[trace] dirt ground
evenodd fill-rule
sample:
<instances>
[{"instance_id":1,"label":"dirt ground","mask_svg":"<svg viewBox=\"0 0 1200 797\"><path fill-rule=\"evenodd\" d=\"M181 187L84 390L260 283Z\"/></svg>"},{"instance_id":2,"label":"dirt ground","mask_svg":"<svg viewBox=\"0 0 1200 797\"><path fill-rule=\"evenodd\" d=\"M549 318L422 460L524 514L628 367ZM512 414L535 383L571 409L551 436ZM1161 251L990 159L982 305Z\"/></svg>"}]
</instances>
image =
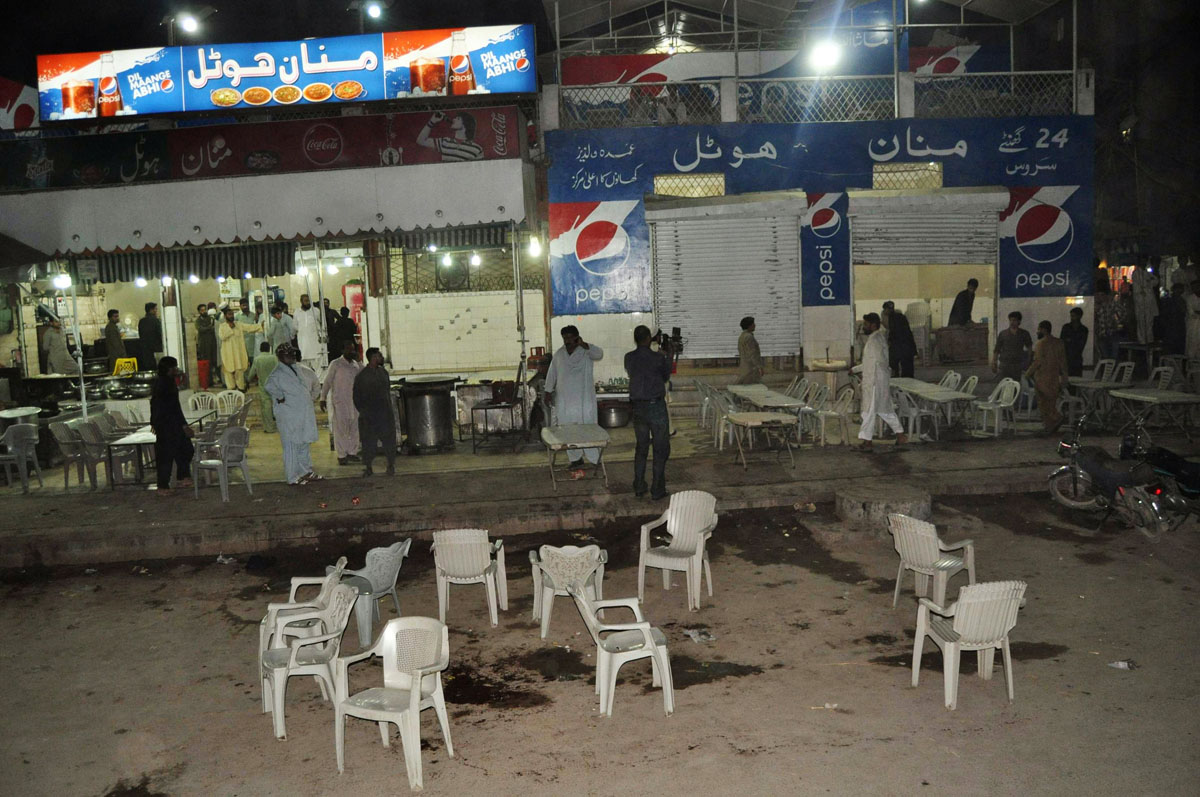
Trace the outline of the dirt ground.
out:
<instances>
[{"instance_id":1,"label":"dirt ground","mask_svg":"<svg viewBox=\"0 0 1200 797\"><path fill-rule=\"evenodd\" d=\"M506 542L511 609L490 628L482 586L451 587L451 665L444 678L456 758L448 757L431 711L422 720L425 790L435 794L727 794L1067 794L1194 794L1200 773L1196 677L1197 526L1194 521L1158 545L1113 527L1099 533L1039 495L950 498L934 507L943 539L974 538L980 580L1023 578L1029 600L1012 635L1017 699L1008 705L1000 663L991 682L975 678L975 656L966 655L956 712L943 708L940 652L927 643L919 688L909 686L915 606L910 575L896 610L890 606L897 559L887 539L841 532L828 506L811 515L781 509L724 513L710 546L716 593L689 614L681 575L666 592L656 570L648 573L645 614L668 634L677 710L667 718L644 660L622 669L612 718L600 717L591 684L595 650L573 605L557 598L548 640L534 626L527 551L539 545L597 542L610 552L605 597L636 595L637 521L623 521L588 530L511 537ZM233 564L186 560L4 573L0 675L9 686L0 696L0 793L18 795L365 795L405 793L407 784L399 738L387 750L370 722L348 721L346 772L336 774L331 710L310 678L293 678L287 689L287 741L273 739L270 716L261 713L256 661L257 625L268 601L283 599L291 575L317 575L343 551L357 567L366 549L387 540L354 538L344 546L287 550ZM404 613L437 616L436 593L428 544L418 541L399 575ZM358 664L351 688L372 686L379 670ZM716 640L697 644L683 632L706 628ZM360 649L353 619L342 649ZM1137 661L1131 672L1106 666L1123 658ZM952 596L966 574L951 581Z\"/></svg>"}]
</instances>

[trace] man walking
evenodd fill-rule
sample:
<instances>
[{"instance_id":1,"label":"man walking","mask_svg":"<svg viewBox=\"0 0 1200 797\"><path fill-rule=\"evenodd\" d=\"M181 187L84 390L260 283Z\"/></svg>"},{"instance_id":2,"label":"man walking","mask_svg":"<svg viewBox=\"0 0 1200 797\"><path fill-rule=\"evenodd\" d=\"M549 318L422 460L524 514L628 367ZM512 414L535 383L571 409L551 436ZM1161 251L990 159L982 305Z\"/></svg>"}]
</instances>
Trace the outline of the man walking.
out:
<instances>
[{"instance_id":1,"label":"man walking","mask_svg":"<svg viewBox=\"0 0 1200 797\"><path fill-rule=\"evenodd\" d=\"M343 347L342 356L329 365L320 394L321 408L331 412L331 430L339 465L346 465L352 460L357 460L361 446L359 437L358 416L353 395L355 379L363 367L357 358L357 346L348 340Z\"/></svg>"},{"instance_id":2,"label":"man walking","mask_svg":"<svg viewBox=\"0 0 1200 797\"><path fill-rule=\"evenodd\" d=\"M949 326L965 326L972 323L972 312L974 299L979 284L977 279L971 277L967 284L967 288L958 293L953 304L947 324Z\"/></svg>"},{"instance_id":3,"label":"man walking","mask_svg":"<svg viewBox=\"0 0 1200 797\"><path fill-rule=\"evenodd\" d=\"M1020 328L1022 315L1018 310L1009 313L1009 327L999 333L994 349L994 356L992 366L993 372L998 372L1001 379L1010 378L1019 382L1022 374L1027 367L1029 354L1033 346L1032 338L1026 330Z\"/></svg>"},{"instance_id":4,"label":"man walking","mask_svg":"<svg viewBox=\"0 0 1200 797\"><path fill-rule=\"evenodd\" d=\"M290 345L280 346L276 353L279 364L268 379L265 388L274 401L274 413L281 441L286 482L293 485L304 484L323 478L313 472L310 447L318 438L312 388L309 379L296 362L295 351Z\"/></svg>"},{"instance_id":5,"label":"man walking","mask_svg":"<svg viewBox=\"0 0 1200 797\"><path fill-rule=\"evenodd\" d=\"M746 316L739 322L742 330L738 340L739 374L735 384L748 384L761 383L764 370L760 349L754 334L756 326L754 317Z\"/></svg>"},{"instance_id":6,"label":"man walking","mask_svg":"<svg viewBox=\"0 0 1200 797\"><path fill-rule=\"evenodd\" d=\"M381 447L387 463L386 475L394 475L397 440L388 373L383 366L384 360L380 348L372 347L366 351L367 366L359 371L353 382L353 403L358 415L358 425L365 476L373 475L372 463L377 451L377 447Z\"/></svg>"},{"instance_id":7,"label":"man walking","mask_svg":"<svg viewBox=\"0 0 1200 797\"><path fill-rule=\"evenodd\" d=\"M1047 433L1053 433L1062 425L1063 419L1057 408L1057 404L1060 392L1067 379L1067 352L1061 339L1053 337L1051 323L1046 319L1038 324L1038 341L1033 351L1033 361L1024 375L1033 381L1044 428Z\"/></svg>"},{"instance_id":8,"label":"man walking","mask_svg":"<svg viewBox=\"0 0 1200 797\"><path fill-rule=\"evenodd\" d=\"M270 319L267 323L266 341L269 345L268 351L273 351L283 344L291 342L295 336L295 332L292 319L284 313L284 309L279 304L271 307Z\"/></svg>"},{"instance_id":9,"label":"man walking","mask_svg":"<svg viewBox=\"0 0 1200 797\"><path fill-rule=\"evenodd\" d=\"M896 413L889 390L890 374L886 336L882 329L879 314L869 313L863 317L864 330L868 335L863 352L863 360L861 364L862 386L861 415L862 421L858 437L862 442L859 451L870 452L877 418L883 421L897 434L897 446L907 443L908 439Z\"/></svg>"},{"instance_id":10,"label":"man walking","mask_svg":"<svg viewBox=\"0 0 1200 797\"><path fill-rule=\"evenodd\" d=\"M666 497L665 468L670 452L669 416L665 400L665 384L671 377L671 360L662 352L655 352L650 347L652 336L648 327L639 324L634 331L635 349L624 356L624 366L630 381L629 389L636 443L635 450L633 486L636 497L642 497L647 491L645 476L648 451L653 444L653 462L652 481L649 487L651 498L657 500Z\"/></svg>"},{"instance_id":11,"label":"man walking","mask_svg":"<svg viewBox=\"0 0 1200 797\"><path fill-rule=\"evenodd\" d=\"M914 374L914 362L916 351L915 340L906 316L895 309L894 302L889 300L883 304L883 321L888 331L889 366L892 376L912 378Z\"/></svg>"},{"instance_id":12,"label":"man walking","mask_svg":"<svg viewBox=\"0 0 1200 797\"><path fill-rule=\"evenodd\" d=\"M110 374L114 372L117 359L126 358L126 352L119 324L120 313L118 309L110 309L107 313L107 323L104 330L105 346L108 363L108 370Z\"/></svg>"},{"instance_id":13,"label":"man walking","mask_svg":"<svg viewBox=\"0 0 1200 797\"><path fill-rule=\"evenodd\" d=\"M1144 344L1154 342L1153 330L1154 320L1158 315L1158 291L1159 279L1156 270L1149 270L1144 256L1139 259L1131 278L1137 341ZM1161 259L1155 257L1155 266Z\"/></svg>"},{"instance_id":14,"label":"man walking","mask_svg":"<svg viewBox=\"0 0 1200 797\"><path fill-rule=\"evenodd\" d=\"M304 364L315 370L319 369L320 352L325 340L323 331L324 327L322 316L320 309L313 305L308 294L304 294L300 296L301 305L294 317L295 335Z\"/></svg>"},{"instance_id":15,"label":"man walking","mask_svg":"<svg viewBox=\"0 0 1200 797\"><path fill-rule=\"evenodd\" d=\"M546 378L544 388L547 400L554 406L555 425L578 424L597 424L597 409L594 378L594 363L604 358L602 348L583 342L575 325L567 325L562 328L561 335L564 345L554 353ZM594 447L581 450L573 449L568 452L572 479L583 478L584 473L579 464L582 457L592 464L599 463L600 451Z\"/></svg>"},{"instance_id":16,"label":"man walking","mask_svg":"<svg viewBox=\"0 0 1200 797\"><path fill-rule=\"evenodd\" d=\"M1070 312L1070 321L1062 326L1060 337L1065 349L1068 372L1069 376L1082 376L1083 368L1083 358L1089 334L1088 328L1081 323L1083 311L1080 307L1073 307Z\"/></svg>"},{"instance_id":17,"label":"man walking","mask_svg":"<svg viewBox=\"0 0 1200 797\"><path fill-rule=\"evenodd\" d=\"M279 364L278 358L270 352L269 343L263 342L260 346L260 352L256 356L247 373L246 379L248 387L252 385L258 401L262 426L265 433L275 433L277 429L274 417L272 398L265 392L265 386L270 376Z\"/></svg>"},{"instance_id":18,"label":"man walking","mask_svg":"<svg viewBox=\"0 0 1200 797\"><path fill-rule=\"evenodd\" d=\"M78 373L78 366L69 349L60 318L50 317L50 328L43 333L42 345L46 355L47 373L58 374L69 374L73 375Z\"/></svg>"},{"instance_id":19,"label":"man walking","mask_svg":"<svg viewBox=\"0 0 1200 797\"><path fill-rule=\"evenodd\" d=\"M161 319L158 318L158 307L156 303L150 302L144 305L145 316L138 321L138 331L143 356L139 361L139 370L146 371L157 370L157 361L164 351Z\"/></svg>"}]
</instances>

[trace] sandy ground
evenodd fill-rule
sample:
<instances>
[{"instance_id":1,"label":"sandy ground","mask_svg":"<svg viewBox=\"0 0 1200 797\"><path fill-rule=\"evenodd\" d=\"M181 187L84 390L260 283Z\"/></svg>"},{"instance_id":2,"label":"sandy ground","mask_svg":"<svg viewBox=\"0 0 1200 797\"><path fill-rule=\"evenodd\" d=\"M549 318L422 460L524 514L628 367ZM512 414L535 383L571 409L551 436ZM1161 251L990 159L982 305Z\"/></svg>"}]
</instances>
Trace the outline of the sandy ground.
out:
<instances>
[{"instance_id":1,"label":"sandy ground","mask_svg":"<svg viewBox=\"0 0 1200 797\"><path fill-rule=\"evenodd\" d=\"M531 586L526 551L539 544L596 540L610 552L606 597L636 595L637 522L625 520L587 531L511 537L507 543L511 608L490 628L481 586L451 588L451 667L444 676L456 758L447 756L431 711L422 720L425 789L433 794L728 794L1019 794L1195 794L1199 761L1196 677L1197 528L1194 521L1157 546L1115 527L1097 535L1039 495L949 499L934 508L944 539L974 538L981 580L1019 578L1028 581L1028 601L1012 634L1017 701L1008 705L999 661L991 682L974 677L974 656L966 655L957 711L943 708L940 653L927 653L918 689L908 686L915 607L908 579L898 609L890 607L896 559L888 540L840 532L827 506L814 515L778 509L725 513L710 546L716 588L698 612L687 612L681 576L664 592L656 571L648 578L645 613L668 634L676 691L676 714L667 718L644 661L626 666L617 689L613 718L600 717L589 678L594 668L594 648L572 604L558 598L549 639L542 641L530 620ZM4 574L0 674L9 686L0 696L0 793L18 795L365 795L405 793L407 785L399 739L385 749L373 724L349 721L346 774L336 774L331 710L311 679L293 679L287 691L287 741L276 741L260 708L255 653L258 620L292 575L317 574L342 551L326 548L274 552L263 568L191 560L117 565ZM404 613L437 616L429 546L418 543L399 576ZM387 540L354 538L344 548L355 567L366 549ZM379 670L359 664L354 687L371 686ZM707 628L716 641L696 644L683 634L689 628ZM1130 672L1106 663L1132 657L1139 667ZM352 621L343 649L360 649Z\"/></svg>"}]
</instances>

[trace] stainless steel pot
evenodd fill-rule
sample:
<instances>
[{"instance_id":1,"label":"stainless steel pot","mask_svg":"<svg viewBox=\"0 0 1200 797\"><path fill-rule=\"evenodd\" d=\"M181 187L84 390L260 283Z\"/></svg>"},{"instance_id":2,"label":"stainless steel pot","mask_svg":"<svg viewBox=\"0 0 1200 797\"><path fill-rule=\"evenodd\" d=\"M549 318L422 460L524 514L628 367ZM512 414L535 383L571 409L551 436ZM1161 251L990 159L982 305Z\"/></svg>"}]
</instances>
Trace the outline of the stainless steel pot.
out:
<instances>
[{"instance_id":1,"label":"stainless steel pot","mask_svg":"<svg viewBox=\"0 0 1200 797\"><path fill-rule=\"evenodd\" d=\"M455 410L452 392L456 379L444 377L414 377L405 379L403 385L404 412L407 435L406 446L414 453L449 450L454 446L454 426Z\"/></svg>"},{"instance_id":2,"label":"stainless steel pot","mask_svg":"<svg viewBox=\"0 0 1200 797\"><path fill-rule=\"evenodd\" d=\"M604 401L598 405L598 422L601 427L608 429L627 426L631 419L631 408L628 403L619 401Z\"/></svg>"}]
</instances>

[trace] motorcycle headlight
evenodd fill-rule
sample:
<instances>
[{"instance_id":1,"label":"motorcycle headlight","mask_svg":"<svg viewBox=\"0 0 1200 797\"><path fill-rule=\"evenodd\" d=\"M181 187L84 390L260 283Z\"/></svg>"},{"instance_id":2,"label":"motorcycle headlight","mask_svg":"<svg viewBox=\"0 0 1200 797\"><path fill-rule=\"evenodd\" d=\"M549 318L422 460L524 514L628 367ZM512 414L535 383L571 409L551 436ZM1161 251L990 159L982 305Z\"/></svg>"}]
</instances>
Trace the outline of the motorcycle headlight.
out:
<instances>
[{"instance_id":1,"label":"motorcycle headlight","mask_svg":"<svg viewBox=\"0 0 1200 797\"><path fill-rule=\"evenodd\" d=\"M1060 456L1065 458L1070 456L1073 447L1071 442L1067 440L1060 441L1058 452Z\"/></svg>"}]
</instances>

